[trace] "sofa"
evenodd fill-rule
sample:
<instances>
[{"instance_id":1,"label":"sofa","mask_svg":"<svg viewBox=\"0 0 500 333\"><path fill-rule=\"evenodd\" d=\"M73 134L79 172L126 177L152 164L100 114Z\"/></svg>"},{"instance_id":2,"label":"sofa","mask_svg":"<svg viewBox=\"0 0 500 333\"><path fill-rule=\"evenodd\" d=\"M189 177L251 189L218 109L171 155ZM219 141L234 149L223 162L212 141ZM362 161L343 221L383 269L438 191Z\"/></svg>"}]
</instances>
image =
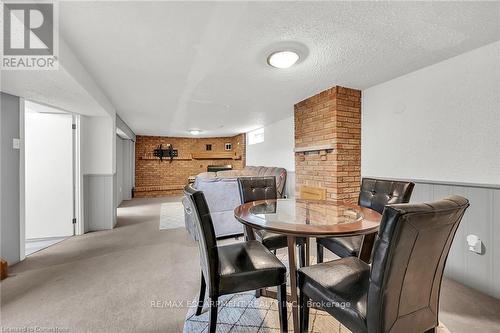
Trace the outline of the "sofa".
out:
<instances>
[{"instance_id":1,"label":"sofa","mask_svg":"<svg viewBox=\"0 0 500 333\"><path fill-rule=\"evenodd\" d=\"M234 209L241 204L237 179L240 177L271 176L275 176L276 180L278 197L283 198L287 173L284 168L255 166L248 166L240 170L231 170L215 172L206 172L197 174L193 187L203 192L210 210L215 232L217 238L235 236L243 234L243 225L234 218ZM195 241L197 238L190 202L188 198L184 197L182 201L184 206L185 222L186 228Z\"/></svg>"}]
</instances>

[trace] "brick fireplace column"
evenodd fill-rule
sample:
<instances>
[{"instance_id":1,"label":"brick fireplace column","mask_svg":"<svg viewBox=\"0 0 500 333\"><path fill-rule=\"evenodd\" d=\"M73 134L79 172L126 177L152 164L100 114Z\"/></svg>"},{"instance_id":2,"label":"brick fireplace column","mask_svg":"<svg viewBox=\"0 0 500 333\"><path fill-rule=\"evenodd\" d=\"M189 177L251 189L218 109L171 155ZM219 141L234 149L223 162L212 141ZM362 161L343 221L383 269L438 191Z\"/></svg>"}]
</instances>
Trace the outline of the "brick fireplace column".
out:
<instances>
[{"instance_id":1,"label":"brick fireplace column","mask_svg":"<svg viewBox=\"0 0 500 333\"><path fill-rule=\"evenodd\" d=\"M298 197L323 199L335 201L342 200L357 201L360 188L361 126L361 91L343 87L335 86L296 104L294 108L295 122L295 152L296 192Z\"/></svg>"}]
</instances>

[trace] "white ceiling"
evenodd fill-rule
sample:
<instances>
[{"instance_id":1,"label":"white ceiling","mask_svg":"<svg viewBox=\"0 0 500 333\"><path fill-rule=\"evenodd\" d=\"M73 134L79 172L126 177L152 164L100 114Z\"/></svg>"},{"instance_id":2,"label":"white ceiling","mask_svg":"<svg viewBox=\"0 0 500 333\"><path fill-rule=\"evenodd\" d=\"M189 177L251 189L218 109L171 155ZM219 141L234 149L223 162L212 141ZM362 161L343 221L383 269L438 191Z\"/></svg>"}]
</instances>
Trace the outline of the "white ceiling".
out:
<instances>
[{"instance_id":1,"label":"white ceiling","mask_svg":"<svg viewBox=\"0 0 500 333\"><path fill-rule=\"evenodd\" d=\"M3 71L0 78L1 82L1 90L10 94L23 97L28 101L34 101L48 106L52 106L68 112L92 116L102 116L106 115L101 106L89 94L68 72L61 68L56 71L43 71L21 70L17 71L9 70Z\"/></svg>"},{"instance_id":2,"label":"white ceiling","mask_svg":"<svg viewBox=\"0 0 500 333\"><path fill-rule=\"evenodd\" d=\"M62 36L110 100L120 115L137 134L188 136L187 129L201 129L204 136L237 134L284 118L293 114L293 104L333 85L363 89L500 39L500 3L460 2L289 2L60 2L60 29ZM266 57L271 51L286 47L298 50L303 59L289 70L277 70L266 65Z\"/></svg>"}]
</instances>

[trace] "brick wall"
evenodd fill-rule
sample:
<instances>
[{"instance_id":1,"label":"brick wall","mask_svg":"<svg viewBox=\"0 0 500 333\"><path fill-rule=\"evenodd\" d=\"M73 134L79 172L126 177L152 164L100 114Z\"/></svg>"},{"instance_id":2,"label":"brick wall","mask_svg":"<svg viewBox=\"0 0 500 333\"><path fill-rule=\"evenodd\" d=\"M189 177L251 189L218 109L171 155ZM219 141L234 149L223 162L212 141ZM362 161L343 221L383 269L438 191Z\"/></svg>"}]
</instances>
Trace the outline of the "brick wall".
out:
<instances>
[{"instance_id":1,"label":"brick wall","mask_svg":"<svg viewBox=\"0 0 500 333\"><path fill-rule=\"evenodd\" d=\"M342 87L336 86L295 104L295 148L305 148L315 146L327 146L331 149L321 149L316 151L295 153L296 191L300 194L300 188L305 185L320 188L326 188L326 200L345 200L356 201L358 197L360 184L361 138L361 91Z\"/></svg>"},{"instance_id":2,"label":"brick wall","mask_svg":"<svg viewBox=\"0 0 500 333\"><path fill-rule=\"evenodd\" d=\"M177 195L182 193L183 187L187 184L189 176L195 176L200 173L206 171L208 165L224 165L231 164L234 169L242 169L245 165L245 134L240 134L233 137L201 138L187 138L171 137L149 136L137 136L136 141L135 197L153 197L167 195ZM212 152L225 152L225 143L231 143L233 155L238 159L216 159L212 160L202 159L193 159L191 154L198 152L206 152L206 144L212 144ZM178 156L170 163L168 159L160 162L159 158L153 157L153 150L159 146L161 143L165 149L168 143L174 146L172 147L178 150Z\"/></svg>"}]
</instances>

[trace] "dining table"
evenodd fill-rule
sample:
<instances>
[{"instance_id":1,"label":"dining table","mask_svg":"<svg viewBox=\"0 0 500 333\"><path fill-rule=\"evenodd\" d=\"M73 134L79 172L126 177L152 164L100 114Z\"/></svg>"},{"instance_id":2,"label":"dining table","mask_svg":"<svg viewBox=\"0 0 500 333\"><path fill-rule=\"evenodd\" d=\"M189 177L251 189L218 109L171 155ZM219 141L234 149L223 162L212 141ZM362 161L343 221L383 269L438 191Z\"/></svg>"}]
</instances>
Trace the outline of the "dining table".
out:
<instances>
[{"instance_id":1,"label":"dining table","mask_svg":"<svg viewBox=\"0 0 500 333\"><path fill-rule=\"evenodd\" d=\"M245 226L247 237L253 238L253 230L257 229L278 234L286 235L287 239L288 260L290 284L290 293L287 300L293 304L291 308L294 332L299 332L296 249L297 237L302 237L306 239L306 255L305 266L309 265L310 257L310 238L331 237L362 236L363 240L360 255L361 259L367 261L370 255L375 235L378 230L381 220L381 214L368 208L346 201L313 200L297 199L271 199L245 203L235 208L234 213L235 218ZM262 295L273 297L272 291Z\"/></svg>"}]
</instances>

